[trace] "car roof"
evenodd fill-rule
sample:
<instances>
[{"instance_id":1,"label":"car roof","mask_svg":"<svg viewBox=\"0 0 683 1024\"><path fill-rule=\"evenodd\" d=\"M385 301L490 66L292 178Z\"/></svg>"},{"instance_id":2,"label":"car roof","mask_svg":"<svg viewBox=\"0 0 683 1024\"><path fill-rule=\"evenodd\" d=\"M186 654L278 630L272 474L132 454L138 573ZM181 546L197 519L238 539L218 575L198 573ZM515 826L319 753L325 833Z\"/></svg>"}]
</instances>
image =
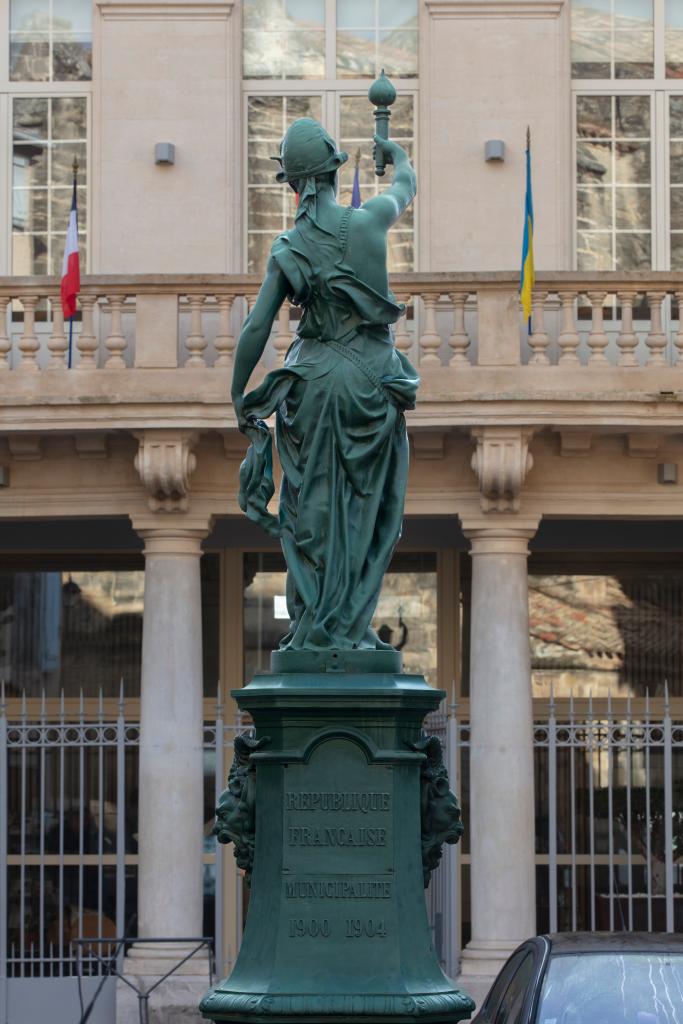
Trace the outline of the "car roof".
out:
<instances>
[{"instance_id":1,"label":"car roof","mask_svg":"<svg viewBox=\"0 0 683 1024\"><path fill-rule=\"evenodd\" d=\"M648 932L622 932L570 932L550 934L545 936L551 947L551 955L575 954L580 953L638 952L644 953L662 951L683 953L683 934Z\"/></svg>"}]
</instances>

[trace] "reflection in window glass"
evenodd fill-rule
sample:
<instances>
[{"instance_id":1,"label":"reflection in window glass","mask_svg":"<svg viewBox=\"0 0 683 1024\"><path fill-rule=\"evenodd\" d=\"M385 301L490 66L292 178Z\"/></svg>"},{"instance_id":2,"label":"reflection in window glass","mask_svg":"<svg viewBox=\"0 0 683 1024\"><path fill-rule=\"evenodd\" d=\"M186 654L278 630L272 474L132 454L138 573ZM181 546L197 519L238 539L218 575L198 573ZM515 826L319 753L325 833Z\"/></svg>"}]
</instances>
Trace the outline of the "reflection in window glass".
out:
<instances>
[{"instance_id":1,"label":"reflection in window glass","mask_svg":"<svg viewBox=\"0 0 683 1024\"><path fill-rule=\"evenodd\" d=\"M15 81L89 81L92 76L92 5L90 0L10 0L10 80Z\"/></svg>"},{"instance_id":2,"label":"reflection in window glass","mask_svg":"<svg viewBox=\"0 0 683 1024\"><path fill-rule=\"evenodd\" d=\"M666 25L665 32L666 76L670 78L683 78L683 3L679 0L666 0Z\"/></svg>"},{"instance_id":3,"label":"reflection in window glass","mask_svg":"<svg viewBox=\"0 0 683 1024\"><path fill-rule=\"evenodd\" d=\"M403 652L404 671L423 674L433 686L437 681L437 587L436 556L431 553L420 554L400 553L395 555L385 577L373 624L381 638ZM245 554L244 563L244 681L249 682L257 672L269 671L271 651L276 649L289 627L285 598L286 575L284 559L280 553Z\"/></svg>"},{"instance_id":4,"label":"reflection in window glass","mask_svg":"<svg viewBox=\"0 0 683 1024\"><path fill-rule=\"evenodd\" d=\"M649 96L580 96L576 97L577 140L576 162L577 170L577 261L579 270L631 270L650 269L652 265L652 220L651 101Z\"/></svg>"},{"instance_id":5,"label":"reflection in window glass","mask_svg":"<svg viewBox=\"0 0 683 1024\"><path fill-rule=\"evenodd\" d=\"M372 148L373 119L368 116L368 103L366 96L340 96L340 148L350 154L350 159L341 169L339 175L339 203L345 206L350 206L356 159L358 160L361 197L363 202L387 188L391 181L392 168L382 180L375 176ZM390 272L411 272L414 268L414 202L407 209L396 226L389 231L388 265ZM391 138L404 147L414 162L414 98L410 95L400 95L392 108L390 127Z\"/></svg>"},{"instance_id":6,"label":"reflection in window glass","mask_svg":"<svg viewBox=\"0 0 683 1024\"><path fill-rule=\"evenodd\" d=\"M96 697L101 690L104 697L118 697L122 680L127 697L139 696L144 593L144 572L142 568L118 568L109 570L0 571L0 679L4 679L8 696L20 696L24 691L27 697L59 697L62 689L66 698ZM205 555L202 560L202 603L205 691L208 696L216 696L218 674L218 558L214 555Z\"/></svg>"},{"instance_id":7,"label":"reflection in window glass","mask_svg":"<svg viewBox=\"0 0 683 1024\"><path fill-rule=\"evenodd\" d=\"M654 74L654 45L653 0L572 0L572 77L576 79L631 79L652 78Z\"/></svg>"},{"instance_id":8,"label":"reflection in window glass","mask_svg":"<svg viewBox=\"0 0 683 1024\"><path fill-rule=\"evenodd\" d=\"M400 78L416 77L418 68L418 17L417 0L337 0L337 28L336 51L337 77L342 78L376 78L383 67L389 77Z\"/></svg>"},{"instance_id":9,"label":"reflection in window glass","mask_svg":"<svg viewBox=\"0 0 683 1024\"><path fill-rule=\"evenodd\" d=\"M87 100L85 96L45 98L37 97L13 98L12 109L13 147L12 197L12 272L21 275L60 273L72 194L73 173L72 168L74 157L78 160L79 243L82 267L86 265L87 257Z\"/></svg>"},{"instance_id":10,"label":"reflection in window glass","mask_svg":"<svg viewBox=\"0 0 683 1024\"><path fill-rule=\"evenodd\" d=\"M297 118L306 117L321 118L321 96L249 96L247 102L247 211L248 273L263 273L273 240L283 231L292 226L296 209L294 192L288 184L280 185L274 179L279 165L271 157L279 153L280 144L289 125Z\"/></svg>"},{"instance_id":11,"label":"reflection in window glass","mask_svg":"<svg viewBox=\"0 0 683 1024\"><path fill-rule=\"evenodd\" d=\"M552 689L556 697L605 697L610 693L615 697L662 696L666 682L672 696L683 696L683 574L641 575L623 573L618 575L529 575L529 602L533 697L548 697Z\"/></svg>"},{"instance_id":12,"label":"reflection in window glass","mask_svg":"<svg viewBox=\"0 0 683 1024\"><path fill-rule=\"evenodd\" d=\"M243 77L251 79L300 79L323 78L325 73L325 0L243 0Z\"/></svg>"},{"instance_id":13,"label":"reflection in window glass","mask_svg":"<svg viewBox=\"0 0 683 1024\"><path fill-rule=\"evenodd\" d=\"M621 954L603 954L555 956L551 960L544 980L537 1020L546 1021L552 1019L608 1021L612 1024L635 1024L667 1020L675 1021L679 1015L683 985L683 956L663 953L650 954L625 952Z\"/></svg>"},{"instance_id":14,"label":"reflection in window glass","mask_svg":"<svg viewBox=\"0 0 683 1024\"><path fill-rule=\"evenodd\" d=\"M671 270L683 270L683 96L671 96L669 100L670 172L670 228Z\"/></svg>"}]
</instances>

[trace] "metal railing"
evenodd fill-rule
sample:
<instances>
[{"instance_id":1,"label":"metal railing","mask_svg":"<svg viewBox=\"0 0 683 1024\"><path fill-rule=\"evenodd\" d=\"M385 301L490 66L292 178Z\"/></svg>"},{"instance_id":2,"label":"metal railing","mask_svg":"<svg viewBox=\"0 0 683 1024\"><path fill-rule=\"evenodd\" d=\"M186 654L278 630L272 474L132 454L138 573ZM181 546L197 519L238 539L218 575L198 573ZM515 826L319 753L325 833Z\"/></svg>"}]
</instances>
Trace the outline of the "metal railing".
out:
<instances>
[{"instance_id":1,"label":"metal railing","mask_svg":"<svg viewBox=\"0 0 683 1024\"><path fill-rule=\"evenodd\" d=\"M4 702L0 702L0 978L73 977L77 972L73 940L79 940L86 969L97 975L99 966L82 939L130 934L136 891L136 783L139 725L127 719L123 698L114 717L105 716L102 700L95 720L86 720L83 709L69 721L62 710L50 718L45 710L30 721L25 707L10 720ZM576 713L572 700L559 703L551 698L548 715L534 724L538 930L615 929L682 930L683 918L683 721L672 716L668 698L654 708L648 700L636 714L628 701ZM468 939L468 835L458 847L447 847L426 895L435 948L446 971L457 975L461 944ZM444 742L452 786L459 793L467 825L470 727L451 707L431 716L426 727ZM214 924L217 974L228 973L236 950L229 947L225 935L222 857L233 855L208 839L204 859L207 882L206 909ZM239 722L224 723L221 705L205 728L207 815L225 783ZM234 933L240 936L242 923L235 921Z\"/></svg>"}]
</instances>

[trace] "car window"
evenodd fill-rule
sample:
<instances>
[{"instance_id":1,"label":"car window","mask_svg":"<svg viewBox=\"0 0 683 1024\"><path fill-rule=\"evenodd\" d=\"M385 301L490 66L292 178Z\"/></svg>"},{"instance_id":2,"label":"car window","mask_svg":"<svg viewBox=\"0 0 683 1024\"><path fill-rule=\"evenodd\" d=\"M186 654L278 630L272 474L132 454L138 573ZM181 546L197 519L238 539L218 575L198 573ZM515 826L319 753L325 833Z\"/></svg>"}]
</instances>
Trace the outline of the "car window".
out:
<instances>
[{"instance_id":1,"label":"car window","mask_svg":"<svg viewBox=\"0 0 683 1024\"><path fill-rule=\"evenodd\" d=\"M551 957L544 981L536 1021L540 1024L678 1024L683 1021L683 955L658 952L654 953L639 952L559 955Z\"/></svg>"},{"instance_id":2,"label":"car window","mask_svg":"<svg viewBox=\"0 0 683 1024\"><path fill-rule=\"evenodd\" d=\"M525 955L511 979L507 989L493 1019L494 1024L515 1024L519 1021L527 992L534 970L534 955L530 950Z\"/></svg>"},{"instance_id":3,"label":"car window","mask_svg":"<svg viewBox=\"0 0 683 1024\"><path fill-rule=\"evenodd\" d=\"M481 1013L484 1019L491 1020L508 986L513 975L520 966L525 957L529 955L527 949L521 949L512 955L501 970L484 1002Z\"/></svg>"}]
</instances>

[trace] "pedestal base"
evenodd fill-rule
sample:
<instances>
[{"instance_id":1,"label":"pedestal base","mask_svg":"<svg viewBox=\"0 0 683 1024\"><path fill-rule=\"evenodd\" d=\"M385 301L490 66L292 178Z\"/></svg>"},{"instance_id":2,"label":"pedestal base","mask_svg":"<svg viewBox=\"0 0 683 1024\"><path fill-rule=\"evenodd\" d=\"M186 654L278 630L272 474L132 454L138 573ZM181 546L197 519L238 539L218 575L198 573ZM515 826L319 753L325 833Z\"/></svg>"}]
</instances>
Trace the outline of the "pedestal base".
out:
<instances>
[{"instance_id":1,"label":"pedestal base","mask_svg":"<svg viewBox=\"0 0 683 1024\"><path fill-rule=\"evenodd\" d=\"M416 749L425 715L437 708L444 695L416 676L330 670L323 672L276 673L256 677L246 688L232 693L240 706L252 715L260 745L250 760L255 769L255 847L250 907L242 946L232 975L205 995L200 1008L205 1017L215 1021L250 1022L276 1018L286 1024L331 1021L372 1021L381 1024L416 1017L426 1022L455 1022L469 1018L475 1004L442 973L431 944L424 896L422 855L430 806L420 779L426 756Z\"/></svg>"}]
</instances>

